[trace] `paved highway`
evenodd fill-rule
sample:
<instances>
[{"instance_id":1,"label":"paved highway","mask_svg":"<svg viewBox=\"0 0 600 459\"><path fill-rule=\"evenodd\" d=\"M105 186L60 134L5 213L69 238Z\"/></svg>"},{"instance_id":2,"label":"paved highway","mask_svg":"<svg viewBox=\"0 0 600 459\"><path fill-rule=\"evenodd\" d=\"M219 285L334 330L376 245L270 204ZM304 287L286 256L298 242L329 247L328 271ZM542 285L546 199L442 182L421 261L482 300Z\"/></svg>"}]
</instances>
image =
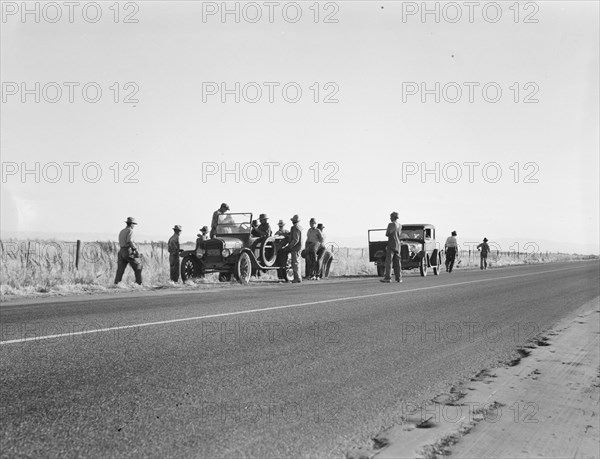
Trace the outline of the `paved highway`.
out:
<instances>
[{"instance_id":1,"label":"paved highway","mask_svg":"<svg viewBox=\"0 0 600 459\"><path fill-rule=\"evenodd\" d=\"M595 261L525 266L484 271L460 271L435 277L405 276L403 284L382 284L375 278L306 282L300 285L252 285L193 292L108 296L62 300L9 302L0 305L1 415L0 451L3 456L74 457L342 457L349 447L361 444L400 416L406 403L418 403L448 390L450 386L513 356L518 347L600 293L600 265Z\"/></svg>"}]
</instances>

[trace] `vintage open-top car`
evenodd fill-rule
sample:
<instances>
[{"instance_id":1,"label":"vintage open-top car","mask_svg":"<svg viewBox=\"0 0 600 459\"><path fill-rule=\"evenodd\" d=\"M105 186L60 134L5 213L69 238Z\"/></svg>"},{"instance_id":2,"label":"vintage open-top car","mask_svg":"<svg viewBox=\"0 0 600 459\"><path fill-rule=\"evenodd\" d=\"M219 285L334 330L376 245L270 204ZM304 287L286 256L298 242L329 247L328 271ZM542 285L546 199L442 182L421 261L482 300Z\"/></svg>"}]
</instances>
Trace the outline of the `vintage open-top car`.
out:
<instances>
[{"instance_id":1,"label":"vintage open-top car","mask_svg":"<svg viewBox=\"0 0 600 459\"><path fill-rule=\"evenodd\" d=\"M197 243L196 249L181 252L182 261L181 266L182 281L192 278L199 278L208 273L218 272L220 281L231 281L232 274L241 283L248 283L251 277L260 271L264 272L284 268L288 280L294 279L287 253L280 248L287 243L286 236L262 237L255 237L251 235L252 213L226 213L218 216L216 234L214 238Z\"/></svg>"},{"instance_id":2,"label":"vintage open-top car","mask_svg":"<svg viewBox=\"0 0 600 459\"><path fill-rule=\"evenodd\" d=\"M419 268L421 276L426 276L429 268L432 268L435 276L440 274L442 263L442 252L438 247L435 240L435 227L430 224L403 224L400 235L401 245L400 255L401 269L405 270ZM378 276L383 276L385 268L386 247L388 239L385 235L387 229L373 229L368 231L369 251L369 261L374 262L377 268L377 272Z\"/></svg>"}]
</instances>

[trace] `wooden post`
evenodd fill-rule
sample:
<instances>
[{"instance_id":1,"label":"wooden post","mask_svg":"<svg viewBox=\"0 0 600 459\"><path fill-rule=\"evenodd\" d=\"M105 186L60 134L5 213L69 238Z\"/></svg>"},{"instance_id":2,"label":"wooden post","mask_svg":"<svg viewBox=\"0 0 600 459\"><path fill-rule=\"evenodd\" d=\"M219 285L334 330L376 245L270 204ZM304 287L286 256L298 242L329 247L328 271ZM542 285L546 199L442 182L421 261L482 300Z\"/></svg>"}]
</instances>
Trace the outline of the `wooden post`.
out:
<instances>
[{"instance_id":1,"label":"wooden post","mask_svg":"<svg viewBox=\"0 0 600 459\"><path fill-rule=\"evenodd\" d=\"M75 266L77 270L78 270L80 254L81 242L81 240L77 240L76 245L76 253Z\"/></svg>"},{"instance_id":2,"label":"wooden post","mask_svg":"<svg viewBox=\"0 0 600 459\"><path fill-rule=\"evenodd\" d=\"M28 241L27 251L26 256L26 268L28 268L29 263L30 247L30 241Z\"/></svg>"},{"instance_id":3,"label":"wooden post","mask_svg":"<svg viewBox=\"0 0 600 459\"><path fill-rule=\"evenodd\" d=\"M164 261L164 245L162 241L161 242L161 263L162 261L163 259Z\"/></svg>"}]
</instances>

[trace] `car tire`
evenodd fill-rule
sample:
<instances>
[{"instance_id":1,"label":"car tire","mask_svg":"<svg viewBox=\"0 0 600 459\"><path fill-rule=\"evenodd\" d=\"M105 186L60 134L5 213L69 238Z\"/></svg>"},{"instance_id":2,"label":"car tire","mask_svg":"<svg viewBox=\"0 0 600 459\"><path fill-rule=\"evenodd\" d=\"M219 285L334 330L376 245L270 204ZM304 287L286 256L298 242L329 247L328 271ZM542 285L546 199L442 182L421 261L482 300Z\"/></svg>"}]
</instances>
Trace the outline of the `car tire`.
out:
<instances>
[{"instance_id":1,"label":"car tire","mask_svg":"<svg viewBox=\"0 0 600 459\"><path fill-rule=\"evenodd\" d=\"M322 263L321 268L321 278L325 279L329 277L330 269L333 260L333 256L330 251L326 251L323 255Z\"/></svg>"},{"instance_id":2,"label":"car tire","mask_svg":"<svg viewBox=\"0 0 600 459\"><path fill-rule=\"evenodd\" d=\"M427 256L425 255L421 258L421 262L419 266L420 274L423 278L424 277L427 275L427 269L428 271L427 264Z\"/></svg>"},{"instance_id":3,"label":"car tire","mask_svg":"<svg viewBox=\"0 0 600 459\"><path fill-rule=\"evenodd\" d=\"M199 278L203 278L204 276L201 272L200 266L198 262L193 255L188 255L183 258L180 269L182 282L184 282L189 279Z\"/></svg>"},{"instance_id":4,"label":"car tire","mask_svg":"<svg viewBox=\"0 0 600 459\"><path fill-rule=\"evenodd\" d=\"M248 284L250 280L252 273L252 263L250 257L246 252L242 252L239 257L236 264L234 273L235 277L240 283L244 284Z\"/></svg>"},{"instance_id":5,"label":"car tire","mask_svg":"<svg viewBox=\"0 0 600 459\"><path fill-rule=\"evenodd\" d=\"M433 265L433 273L436 277L437 276L440 274L441 270L441 263L442 263L440 254L438 254L436 258L437 258L437 263L434 267Z\"/></svg>"},{"instance_id":6,"label":"car tire","mask_svg":"<svg viewBox=\"0 0 600 459\"><path fill-rule=\"evenodd\" d=\"M232 277L232 273L230 272L220 272L218 278L219 282L230 282Z\"/></svg>"}]
</instances>

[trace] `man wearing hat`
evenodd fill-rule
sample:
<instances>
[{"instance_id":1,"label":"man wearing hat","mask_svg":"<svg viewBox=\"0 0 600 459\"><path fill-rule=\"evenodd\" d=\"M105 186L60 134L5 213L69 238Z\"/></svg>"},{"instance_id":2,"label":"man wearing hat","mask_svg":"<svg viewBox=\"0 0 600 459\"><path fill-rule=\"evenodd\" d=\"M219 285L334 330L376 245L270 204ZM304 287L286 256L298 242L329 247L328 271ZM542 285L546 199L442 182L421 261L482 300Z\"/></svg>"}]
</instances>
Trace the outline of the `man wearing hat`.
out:
<instances>
[{"instance_id":1,"label":"man wearing hat","mask_svg":"<svg viewBox=\"0 0 600 459\"><path fill-rule=\"evenodd\" d=\"M121 281L125 270L128 264L130 264L135 274L136 283L140 285L142 284L142 280L141 267L138 249L133 239L133 226L138 224L133 217L128 217L126 221L126 227L119 232L119 243L120 249L118 254L117 267L117 271L114 283L117 284Z\"/></svg>"},{"instance_id":2,"label":"man wearing hat","mask_svg":"<svg viewBox=\"0 0 600 459\"><path fill-rule=\"evenodd\" d=\"M379 281L386 283L391 283L391 278L392 264L394 269L395 279L398 282L402 282L402 272L400 262L400 234L402 227L398 221L399 216L397 212L392 212L390 215L390 222L386 230L386 235L388 238L388 242L386 249L385 269L384 278Z\"/></svg>"},{"instance_id":3,"label":"man wearing hat","mask_svg":"<svg viewBox=\"0 0 600 459\"><path fill-rule=\"evenodd\" d=\"M487 270L487 257L490 251L490 247L487 243L488 239L484 237L483 242L477 246L477 249L481 251L480 256L480 269L483 270Z\"/></svg>"},{"instance_id":4,"label":"man wearing hat","mask_svg":"<svg viewBox=\"0 0 600 459\"><path fill-rule=\"evenodd\" d=\"M288 251L284 249L285 245L289 242L290 236L290 232L284 228L285 224L283 220L280 219L278 223L278 231L276 231L274 235L278 237L282 238L279 243L281 244L281 248L278 250L276 264L282 268L277 270L278 279L287 282L286 270L286 266L288 257Z\"/></svg>"},{"instance_id":5,"label":"man wearing hat","mask_svg":"<svg viewBox=\"0 0 600 459\"><path fill-rule=\"evenodd\" d=\"M175 225L173 228L174 234L170 238L168 242L168 246L170 269L170 277L171 281L175 282L179 282L179 257L180 249L179 236L183 228L179 225Z\"/></svg>"},{"instance_id":6,"label":"man wearing hat","mask_svg":"<svg viewBox=\"0 0 600 459\"><path fill-rule=\"evenodd\" d=\"M227 203L222 203L219 209L218 209L213 213L211 225L210 237L211 239L215 237L216 235L217 227L219 219L219 216L230 210L230 208Z\"/></svg>"},{"instance_id":7,"label":"man wearing hat","mask_svg":"<svg viewBox=\"0 0 600 459\"><path fill-rule=\"evenodd\" d=\"M446 260L445 261L446 271L451 273L453 268L456 256L458 252L458 245L456 237L458 232L452 230L451 236L447 238L445 245Z\"/></svg>"},{"instance_id":8,"label":"man wearing hat","mask_svg":"<svg viewBox=\"0 0 600 459\"><path fill-rule=\"evenodd\" d=\"M319 274L317 253L324 241L321 231L316 226L317 224L315 218L310 218L310 227L307 232L306 249L307 271L307 278L311 280L318 280L318 274Z\"/></svg>"},{"instance_id":9,"label":"man wearing hat","mask_svg":"<svg viewBox=\"0 0 600 459\"><path fill-rule=\"evenodd\" d=\"M275 236L285 236L289 234L289 231L284 228L286 226L285 225L284 221L280 219L278 223L278 231L276 231Z\"/></svg>"},{"instance_id":10,"label":"man wearing hat","mask_svg":"<svg viewBox=\"0 0 600 459\"><path fill-rule=\"evenodd\" d=\"M324 225L318 222L317 227L321 234L322 241L318 250L317 249L316 275L318 279L322 278L322 260L326 250L324 229Z\"/></svg>"},{"instance_id":11,"label":"man wearing hat","mask_svg":"<svg viewBox=\"0 0 600 459\"><path fill-rule=\"evenodd\" d=\"M268 218L266 214L260 214L259 217L260 224L257 226L254 232L259 237L271 237L272 235L272 231L268 222Z\"/></svg>"},{"instance_id":12,"label":"man wearing hat","mask_svg":"<svg viewBox=\"0 0 600 459\"><path fill-rule=\"evenodd\" d=\"M207 240L210 238L209 235L209 229L207 226L203 226L200 230L200 234L198 234L198 237L202 239L200 240Z\"/></svg>"},{"instance_id":13,"label":"man wearing hat","mask_svg":"<svg viewBox=\"0 0 600 459\"><path fill-rule=\"evenodd\" d=\"M302 229L299 224L300 220L298 215L294 215L291 219L293 225L290 232L290 239L289 243L282 247L282 250L287 250L291 255L291 261L294 278L292 282L295 283L301 283L302 281L300 273L300 252L302 248Z\"/></svg>"}]
</instances>

